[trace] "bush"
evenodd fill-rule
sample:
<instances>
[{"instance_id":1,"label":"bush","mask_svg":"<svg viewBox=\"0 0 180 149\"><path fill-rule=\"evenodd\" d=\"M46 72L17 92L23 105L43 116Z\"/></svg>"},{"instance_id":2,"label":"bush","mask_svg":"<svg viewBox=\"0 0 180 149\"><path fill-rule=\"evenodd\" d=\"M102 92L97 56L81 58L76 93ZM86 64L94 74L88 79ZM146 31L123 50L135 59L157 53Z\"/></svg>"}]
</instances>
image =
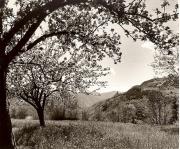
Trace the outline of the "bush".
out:
<instances>
[{"instance_id":1,"label":"bush","mask_svg":"<svg viewBox=\"0 0 180 149\"><path fill-rule=\"evenodd\" d=\"M135 108L134 104L128 103L130 104L124 104L120 110L119 108L121 114L120 118L119 118L121 122L128 123L135 123L136 113L136 106Z\"/></svg>"},{"instance_id":2,"label":"bush","mask_svg":"<svg viewBox=\"0 0 180 149\"><path fill-rule=\"evenodd\" d=\"M25 119L28 115L28 113L26 109L24 108L19 108L17 109L13 108L13 110L12 108L10 112L11 118L18 119Z\"/></svg>"},{"instance_id":3,"label":"bush","mask_svg":"<svg viewBox=\"0 0 180 149\"><path fill-rule=\"evenodd\" d=\"M77 117L77 110L72 110L72 111L64 109L64 107L60 106L55 106L55 107L51 109L52 110L48 112L49 118L51 120L75 120L79 119Z\"/></svg>"},{"instance_id":4,"label":"bush","mask_svg":"<svg viewBox=\"0 0 180 149\"><path fill-rule=\"evenodd\" d=\"M26 109L22 108L20 108L16 113L16 118L19 119L24 119L28 116L27 111Z\"/></svg>"},{"instance_id":5,"label":"bush","mask_svg":"<svg viewBox=\"0 0 180 149\"><path fill-rule=\"evenodd\" d=\"M66 110L65 115L65 120L78 120L77 114L77 110L73 110L69 111L71 110Z\"/></svg>"},{"instance_id":6,"label":"bush","mask_svg":"<svg viewBox=\"0 0 180 149\"><path fill-rule=\"evenodd\" d=\"M119 122L119 115L117 111L114 110L112 111L107 114L108 120L109 120L113 122Z\"/></svg>"},{"instance_id":7,"label":"bush","mask_svg":"<svg viewBox=\"0 0 180 149\"><path fill-rule=\"evenodd\" d=\"M89 120L89 115L87 111L85 110L83 110L82 113L82 120L86 120L85 121Z\"/></svg>"},{"instance_id":8,"label":"bush","mask_svg":"<svg viewBox=\"0 0 180 149\"><path fill-rule=\"evenodd\" d=\"M141 92L141 88L139 86L135 86L133 87L126 92L126 97L128 100L137 99L141 99L143 97Z\"/></svg>"},{"instance_id":9,"label":"bush","mask_svg":"<svg viewBox=\"0 0 180 149\"><path fill-rule=\"evenodd\" d=\"M58 107L54 107L51 111L50 113L49 111L49 119L52 120L65 120L65 112L62 108Z\"/></svg>"},{"instance_id":10,"label":"bush","mask_svg":"<svg viewBox=\"0 0 180 149\"><path fill-rule=\"evenodd\" d=\"M11 118L14 118L15 120L16 116L16 110L17 109L13 108L10 110L10 114Z\"/></svg>"}]
</instances>

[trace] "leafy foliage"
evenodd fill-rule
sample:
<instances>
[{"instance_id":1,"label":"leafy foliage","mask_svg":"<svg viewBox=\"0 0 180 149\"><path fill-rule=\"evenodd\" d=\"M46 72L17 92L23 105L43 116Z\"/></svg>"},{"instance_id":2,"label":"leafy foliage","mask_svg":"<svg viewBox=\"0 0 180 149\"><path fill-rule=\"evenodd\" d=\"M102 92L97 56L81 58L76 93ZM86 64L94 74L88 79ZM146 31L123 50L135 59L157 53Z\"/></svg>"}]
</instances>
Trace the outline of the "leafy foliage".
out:
<instances>
[{"instance_id":1,"label":"leafy foliage","mask_svg":"<svg viewBox=\"0 0 180 149\"><path fill-rule=\"evenodd\" d=\"M121 53L118 45L120 45L120 36L115 33L113 28L110 35L105 29L109 22L119 24L122 28L127 36L131 37L135 40L139 39L144 40L149 40L156 44L158 49L162 49L166 51L175 47L176 41L172 40L178 36L174 35L169 27L167 27L162 25L168 21L178 19L178 5L176 5L174 11L170 14L166 12L166 8L171 4L166 1L161 5L162 10L156 9L156 15L151 14L147 11L145 2L141 0L135 0L129 3L124 1L117 0L113 1L105 0L78 0L74 1L70 0L65 1L51 0L52 1L44 0L37 1L31 0L32 1L16 0L15 5L17 9L16 10L9 5L8 1L5 1L2 13L3 14L2 21L2 28L1 26L3 40L2 40L7 55L10 61L12 60L21 53L32 48L36 44L44 41L48 38L54 36L59 36L59 32L67 31L68 36L63 37L71 40L65 40L61 38L62 45L65 47L70 44L74 46L73 40L76 39L84 45L80 48L86 48L91 54L95 55L101 60L105 53L116 61L120 61ZM75 34L76 32L80 36L69 36L69 34ZM100 25L102 34L98 34ZM132 30L126 27L127 25L132 26ZM36 35L38 36L31 36Z\"/></svg>"},{"instance_id":2,"label":"leafy foliage","mask_svg":"<svg viewBox=\"0 0 180 149\"><path fill-rule=\"evenodd\" d=\"M56 96L56 100L54 97L50 97L54 99L52 100L48 103L46 110L47 108L47 114L50 120L77 120L79 117L78 113L79 107L77 99L74 96L70 95L65 97L64 95L63 98L59 96L58 92L55 96Z\"/></svg>"},{"instance_id":3,"label":"leafy foliage","mask_svg":"<svg viewBox=\"0 0 180 149\"><path fill-rule=\"evenodd\" d=\"M165 55L165 54L162 53L157 51L155 54L154 59L154 63L153 61L152 66L157 76L160 75L169 75L174 76L174 77L179 75L179 50L178 45L174 50L172 49L170 50L169 48L169 53ZM177 40L176 42L178 43L179 42L177 38L176 40Z\"/></svg>"}]
</instances>

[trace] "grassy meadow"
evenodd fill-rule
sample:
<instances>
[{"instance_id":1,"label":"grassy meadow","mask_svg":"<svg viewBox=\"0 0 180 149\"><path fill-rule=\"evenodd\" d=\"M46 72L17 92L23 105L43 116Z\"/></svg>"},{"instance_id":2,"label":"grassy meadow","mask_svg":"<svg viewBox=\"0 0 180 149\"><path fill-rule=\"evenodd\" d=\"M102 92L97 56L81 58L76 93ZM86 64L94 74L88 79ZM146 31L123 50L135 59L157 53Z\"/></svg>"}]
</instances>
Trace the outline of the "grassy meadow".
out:
<instances>
[{"instance_id":1,"label":"grassy meadow","mask_svg":"<svg viewBox=\"0 0 180 149\"><path fill-rule=\"evenodd\" d=\"M46 121L46 127L42 128L38 127L38 121L34 120L17 120L13 119L12 122L13 126L13 130L16 142L18 149L178 149L178 143L179 133L178 125L166 126L155 126L124 123L100 122L75 121Z\"/></svg>"}]
</instances>

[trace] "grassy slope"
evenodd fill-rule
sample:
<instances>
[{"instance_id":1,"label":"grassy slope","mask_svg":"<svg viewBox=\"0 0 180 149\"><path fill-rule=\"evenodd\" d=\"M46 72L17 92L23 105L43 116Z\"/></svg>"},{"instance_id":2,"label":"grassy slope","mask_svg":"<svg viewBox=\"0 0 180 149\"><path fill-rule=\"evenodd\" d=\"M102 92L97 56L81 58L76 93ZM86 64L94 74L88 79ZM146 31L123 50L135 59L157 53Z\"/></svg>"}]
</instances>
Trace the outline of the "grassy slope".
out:
<instances>
[{"instance_id":1,"label":"grassy slope","mask_svg":"<svg viewBox=\"0 0 180 149\"><path fill-rule=\"evenodd\" d=\"M18 147L25 149L52 149L50 148L57 149L178 149L178 128L175 126L158 127L146 125L138 125L118 123L113 123L107 122L109 123L99 122L84 122L78 121L74 122L66 121L57 122L49 121L47 123L47 127L43 128L39 128L37 125L37 121L33 121L13 120L13 125L15 133L15 137L17 142Z\"/></svg>"}]
</instances>

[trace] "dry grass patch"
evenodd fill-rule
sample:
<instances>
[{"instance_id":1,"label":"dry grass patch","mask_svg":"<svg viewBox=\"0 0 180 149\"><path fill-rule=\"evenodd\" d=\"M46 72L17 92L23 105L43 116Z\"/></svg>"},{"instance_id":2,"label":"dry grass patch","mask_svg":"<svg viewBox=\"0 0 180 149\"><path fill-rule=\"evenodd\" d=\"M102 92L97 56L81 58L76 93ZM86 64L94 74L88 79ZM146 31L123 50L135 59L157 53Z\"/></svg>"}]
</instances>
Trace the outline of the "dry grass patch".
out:
<instances>
[{"instance_id":1,"label":"dry grass patch","mask_svg":"<svg viewBox=\"0 0 180 149\"><path fill-rule=\"evenodd\" d=\"M15 121L13 126L17 127L20 126L18 130L15 134L16 140L18 146L22 146L31 149L52 149L50 148L57 149L178 149L178 131L174 133L169 133L169 130L175 129L178 130L178 127L154 127L147 125L139 125L118 123L92 122L87 122L77 121L73 122L67 121L60 122L48 121L46 128L41 128L37 125L37 121L32 121L32 123L26 122L20 125L17 124L21 121Z\"/></svg>"}]
</instances>

